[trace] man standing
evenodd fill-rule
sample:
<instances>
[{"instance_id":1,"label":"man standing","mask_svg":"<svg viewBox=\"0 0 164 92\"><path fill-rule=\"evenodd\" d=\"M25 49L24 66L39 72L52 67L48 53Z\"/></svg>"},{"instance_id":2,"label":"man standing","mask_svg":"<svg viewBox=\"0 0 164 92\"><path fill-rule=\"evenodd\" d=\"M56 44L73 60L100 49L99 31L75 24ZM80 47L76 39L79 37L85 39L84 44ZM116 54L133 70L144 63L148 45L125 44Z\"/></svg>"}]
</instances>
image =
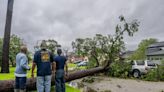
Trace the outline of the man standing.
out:
<instances>
[{"instance_id":1,"label":"man standing","mask_svg":"<svg viewBox=\"0 0 164 92\"><path fill-rule=\"evenodd\" d=\"M27 51L27 47L25 46L21 46L20 51L21 52L16 55L16 64L15 77L16 75L15 82L15 87L14 92L26 92L26 78L27 70L30 70L30 67L28 65L28 59L26 55Z\"/></svg>"},{"instance_id":2,"label":"man standing","mask_svg":"<svg viewBox=\"0 0 164 92\"><path fill-rule=\"evenodd\" d=\"M51 52L50 53L47 49L46 50L47 46L45 41L42 41L40 48L41 46L41 50L40 50L35 53L32 67L32 75L30 76L34 77L34 70L36 65L37 67L37 92L50 92L51 84L51 74L52 70L55 70L51 68L53 68L53 56Z\"/></svg>"},{"instance_id":3,"label":"man standing","mask_svg":"<svg viewBox=\"0 0 164 92\"><path fill-rule=\"evenodd\" d=\"M54 58L55 64L56 73L55 74L55 78L56 92L65 92L65 79L64 78L66 73L66 77L68 73L68 69L66 61L67 61L66 57L62 56L61 57L62 51L63 50L59 49L58 48L57 53L59 55ZM66 70L65 72L64 70L64 66Z\"/></svg>"}]
</instances>

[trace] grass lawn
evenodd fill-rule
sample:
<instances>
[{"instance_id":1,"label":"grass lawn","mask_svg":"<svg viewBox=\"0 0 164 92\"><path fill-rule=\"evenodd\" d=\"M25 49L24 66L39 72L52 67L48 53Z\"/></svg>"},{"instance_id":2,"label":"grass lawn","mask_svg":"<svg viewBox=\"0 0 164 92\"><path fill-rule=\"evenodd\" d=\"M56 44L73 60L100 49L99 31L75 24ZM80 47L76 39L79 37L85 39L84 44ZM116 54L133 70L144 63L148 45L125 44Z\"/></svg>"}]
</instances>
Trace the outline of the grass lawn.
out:
<instances>
[{"instance_id":1,"label":"grass lawn","mask_svg":"<svg viewBox=\"0 0 164 92\"><path fill-rule=\"evenodd\" d=\"M15 69L15 67L10 67L10 73L5 73L7 74L3 73L4 74L0 73L0 80L8 80L15 79L14 73ZM80 90L69 86L70 85L66 84L66 92L80 92ZM31 76L31 71L28 71L27 76L29 79ZM54 87L52 87L52 90L54 90ZM36 68L35 70L35 75L36 73ZM34 92L36 92L35 90ZM1 68L0 67L0 69L1 69Z\"/></svg>"},{"instance_id":2,"label":"grass lawn","mask_svg":"<svg viewBox=\"0 0 164 92\"><path fill-rule=\"evenodd\" d=\"M68 68L73 68L77 67L76 64L70 63L68 63Z\"/></svg>"},{"instance_id":3,"label":"grass lawn","mask_svg":"<svg viewBox=\"0 0 164 92\"><path fill-rule=\"evenodd\" d=\"M16 78L15 77L14 73L15 69L15 67L10 67L10 73L0 73L0 80L8 80ZM29 79L31 76L31 71L28 71L27 76ZM35 70L35 75L36 73L36 68ZM0 69L1 69L1 68L0 67Z\"/></svg>"},{"instance_id":4,"label":"grass lawn","mask_svg":"<svg viewBox=\"0 0 164 92\"><path fill-rule=\"evenodd\" d=\"M77 64L69 63L68 66L68 68L74 68L82 70L86 69L86 66L82 66L78 67Z\"/></svg>"},{"instance_id":5,"label":"grass lawn","mask_svg":"<svg viewBox=\"0 0 164 92\"><path fill-rule=\"evenodd\" d=\"M6 73L7 74L3 73L4 74L0 73L0 80L7 80L14 79L16 77L14 75L15 67L10 67L10 74ZM72 68L81 69L86 69L86 67L84 66L77 67L76 64L69 63L68 66L68 68ZM28 71L27 76L29 79L31 76L31 71ZM36 68L35 70L35 75L36 73ZM0 68L1 70L1 66ZM31 67L31 64L30 65Z\"/></svg>"}]
</instances>

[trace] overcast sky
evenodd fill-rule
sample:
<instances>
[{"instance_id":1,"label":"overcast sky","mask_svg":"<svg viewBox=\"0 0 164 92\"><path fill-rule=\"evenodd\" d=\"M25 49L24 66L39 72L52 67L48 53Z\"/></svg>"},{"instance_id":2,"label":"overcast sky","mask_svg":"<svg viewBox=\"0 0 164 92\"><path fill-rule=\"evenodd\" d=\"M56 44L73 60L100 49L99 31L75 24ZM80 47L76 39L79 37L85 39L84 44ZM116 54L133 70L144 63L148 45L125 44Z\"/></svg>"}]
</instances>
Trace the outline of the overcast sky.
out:
<instances>
[{"instance_id":1,"label":"overcast sky","mask_svg":"<svg viewBox=\"0 0 164 92\"><path fill-rule=\"evenodd\" d=\"M139 19L140 23L139 33L138 31L133 37L129 37L125 36L125 41L127 45L128 49L132 50L136 48L138 43L142 40L148 38L156 38L160 41L164 41L164 0L14 0L14 6L12 26L12 34L15 34L21 37L27 43L28 47L32 50L34 45L36 45L37 40L48 39L54 39L58 41L62 45L65 47L71 47L71 42L77 38L82 37L91 37L97 33L106 34L113 34L115 27L118 22L118 16L123 14L128 21L135 19ZM7 2L7 0L0 0L0 37L3 37L4 31Z\"/></svg>"}]
</instances>

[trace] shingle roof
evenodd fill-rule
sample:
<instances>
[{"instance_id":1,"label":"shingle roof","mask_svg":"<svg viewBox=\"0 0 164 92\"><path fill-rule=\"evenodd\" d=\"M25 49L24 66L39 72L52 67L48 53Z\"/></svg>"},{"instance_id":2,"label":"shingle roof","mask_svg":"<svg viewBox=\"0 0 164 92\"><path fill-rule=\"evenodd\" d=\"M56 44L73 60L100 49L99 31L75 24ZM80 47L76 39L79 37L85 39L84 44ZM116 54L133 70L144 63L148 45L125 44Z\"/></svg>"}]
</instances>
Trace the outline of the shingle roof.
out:
<instances>
[{"instance_id":1,"label":"shingle roof","mask_svg":"<svg viewBox=\"0 0 164 92\"><path fill-rule=\"evenodd\" d=\"M160 55L164 55L164 50L162 50L158 51L149 53L147 53L147 56L155 56Z\"/></svg>"},{"instance_id":2,"label":"shingle roof","mask_svg":"<svg viewBox=\"0 0 164 92\"><path fill-rule=\"evenodd\" d=\"M159 47L164 47L164 41L160 42L158 42L150 45L149 47L148 45L148 48Z\"/></svg>"},{"instance_id":3,"label":"shingle roof","mask_svg":"<svg viewBox=\"0 0 164 92\"><path fill-rule=\"evenodd\" d=\"M125 51L127 52L122 53L122 57L125 58L127 58L135 52L133 51Z\"/></svg>"},{"instance_id":4,"label":"shingle roof","mask_svg":"<svg viewBox=\"0 0 164 92\"><path fill-rule=\"evenodd\" d=\"M159 47L155 47L157 48L149 48L146 50L146 54L152 53L153 52L157 52L163 50Z\"/></svg>"}]
</instances>

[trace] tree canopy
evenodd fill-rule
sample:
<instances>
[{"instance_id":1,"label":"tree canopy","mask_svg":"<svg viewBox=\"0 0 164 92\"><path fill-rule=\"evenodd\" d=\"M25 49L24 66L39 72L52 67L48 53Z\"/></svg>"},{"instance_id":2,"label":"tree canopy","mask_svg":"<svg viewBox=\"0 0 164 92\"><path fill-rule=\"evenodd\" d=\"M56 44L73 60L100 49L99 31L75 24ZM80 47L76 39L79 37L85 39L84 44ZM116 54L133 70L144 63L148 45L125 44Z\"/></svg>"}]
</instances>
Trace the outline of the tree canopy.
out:
<instances>
[{"instance_id":1,"label":"tree canopy","mask_svg":"<svg viewBox=\"0 0 164 92\"><path fill-rule=\"evenodd\" d=\"M16 53L17 55L20 51L20 46L23 45L24 45L22 39L18 36L14 34L12 36L11 34L10 40L9 53L9 60L13 67L14 65L15 67L15 63ZM2 38L0 38L0 57L2 57L2 48L3 42ZM28 52L28 56L30 54L29 50ZM1 63L1 58L0 61Z\"/></svg>"},{"instance_id":2,"label":"tree canopy","mask_svg":"<svg viewBox=\"0 0 164 92\"><path fill-rule=\"evenodd\" d=\"M96 61L96 66L99 66L102 62L102 65L105 64L105 66L109 66L109 64L116 60L118 58L119 58L121 50L125 48L124 42L123 39L124 33L126 33L130 36L133 36L134 33L138 31L139 23L137 20L133 20L132 22L126 22L125 18L122 16L119 17L120 21L120 22L117 26L116 24L115 33L114 35L107 35L97 34L92 38L78 38L74 41L72 42L72 46L75 51L76 54L81 55L85 55L89 57L91 59Z\"/></svg>"},{"instance_id":3,"label":"tree canopy","mask_svg":"<svg viewBox=\"0 0 164 92\"><path fill-rule=\"evenodd\" d=\"M145 39L140 42L137 49L134 53L134 54L130 56L130 59L137 60L142 60L146 59L146 51L148 46L158 41L156 40L158 39L152 38L148 38L150 39Z\"/></svg>"},{"instance_id":4,"label":"tree canopy","mask_svg":"<svg viewBox=\"0 0 164 92\"><path fill-rule=\"evenodd\" d=\"M12 64L12 66L15 66L15 59L17 52L18 54L20 50L20 46L24 44L23 43L21 39L19 38L21 37L17 37L19 36L12 34L14 35L11 35L10 41L9 54L9 59Z\"/></svg>"},{"instance_id":5,"label":"tree canopy","mask_svg":"<svg viewBox=\"0 0 164 92\"><path fill-rule=\"evenodd\" d=\"M47 39L49 40L41 40L41 42L45 42L47 46L47 49L51 51L53 54L55 53L57 48L62 46L59 44L58 43L56 40L52 39ZM33 47L39 49L40 47L40 46L37 42L37 46L35 46Z\"/></svg>"}]
</instances>

